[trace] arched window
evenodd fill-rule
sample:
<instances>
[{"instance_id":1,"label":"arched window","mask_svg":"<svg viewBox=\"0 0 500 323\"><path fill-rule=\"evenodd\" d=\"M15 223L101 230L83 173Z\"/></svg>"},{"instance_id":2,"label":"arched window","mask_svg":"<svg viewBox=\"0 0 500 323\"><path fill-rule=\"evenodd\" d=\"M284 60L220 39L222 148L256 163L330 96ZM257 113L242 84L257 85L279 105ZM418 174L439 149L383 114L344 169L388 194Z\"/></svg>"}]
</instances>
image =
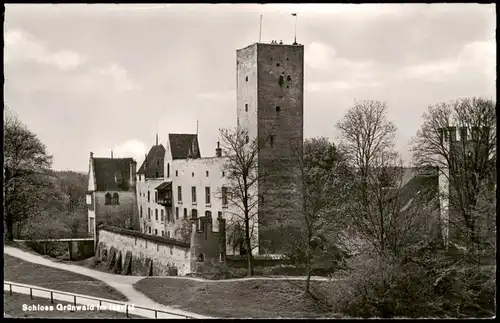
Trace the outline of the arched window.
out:
<instances>
[{"instance_id":1,"label":"arched window","mask_svg":"<svg viewBox=\"0 0 500 323\"><path fill-rule=\"evenodd\" d=\"M205 217L210 218L211 218L211 215L212 217L211 211L206 211L205 213Z\"/></svg>"},{"instance_id":2,"label":"arched window","mask_svg":"<svg viewBox=\"0 0 500 323\"><path fill-rule=\"evenodd\" d=\"M111 195L110 193L106 193L105 198L105 205L110 205L111 203Z\"/></svg>"},{"instance_id":3,"label":"arched window","mask_svg":"<svg viewBox=\"0 0 500 323\"><path fill-rule=\"evenodd\" d=\"M204 262L204 257L203 253L200 253L197 258L197 262Z\"/></svg>"},{"instance_id":4,"label":"arched window","mask_svg":"<svg viewBox=\"0 0 500 323\"><path fill-rule=\"evenodd\" d=\"M167 178L171 177L170 176L170 165L171 164L167 163Z\"/></svg>"},{"instance_id":5,"label":"arched window","mask_svg":"<svg viewBox=\"0 0 500 323\"><path fill-rule=\"evenodd\" d=\"M148 196L147 199L149 203L150 201L150 191L148 191Z\"/></svg>"},{"instance_id":6,"label":"arched window","mask_svg":"<svg viewBox=\"0 0 500 323\"><path fill-rule=\"evenodd\" d=\"M192 209L192 218L196 218L197 216L197 210L196 209Z\"/></svg>"},{"instance_id":7,"label":"arched window","mask_svg":"<svg viewBox=\"0 0 500 323\"><path fill-rule=\"evenodd\" d=\"M112 204L117 205L119 204L119 197L118 193L114 193L113 196L112 200Z\"/></svg>"}]
</instances>

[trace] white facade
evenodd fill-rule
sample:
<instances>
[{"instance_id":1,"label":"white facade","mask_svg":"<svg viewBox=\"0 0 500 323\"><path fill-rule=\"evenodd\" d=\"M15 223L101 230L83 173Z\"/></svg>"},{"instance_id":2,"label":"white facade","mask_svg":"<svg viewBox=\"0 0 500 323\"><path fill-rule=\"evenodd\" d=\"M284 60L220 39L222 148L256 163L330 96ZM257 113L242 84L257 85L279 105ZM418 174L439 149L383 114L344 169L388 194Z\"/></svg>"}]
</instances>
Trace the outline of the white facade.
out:
<instances>
[{"instance_id":1,"label":"white facade","mask_svg":"<svg viewBox=\"0 0 500 323\"><path fill-rule=\"evenodd\" d=\"M148 234L167 237L179 239L181 234L176 233L176 229L182 226L184 221L191 219L194 209L198 217L207 216L207 211L211 213L213 231L219 231L217 218L220 216L226 220L226 227L234 221L235 208L228 205L223 205L222 188L226 182L222 168L228 157L211 157L191 159L172 159L168 143L167 142L165 155L164 178L146 179L144 175L137 175L137 197L141 232ZM172 205L168 207L156 203L156 187L167 181L171 181L172 189ZM255 221L253 234L255 240L258 236L257 223ZM239 249L233 252L233 248L227 248L227 254L239 253ZM258 254L258 247L252 253ZM151 218L148 217L148 209ZM161 214L165 215L162 220Z\"/></svg>"}]
</instances>

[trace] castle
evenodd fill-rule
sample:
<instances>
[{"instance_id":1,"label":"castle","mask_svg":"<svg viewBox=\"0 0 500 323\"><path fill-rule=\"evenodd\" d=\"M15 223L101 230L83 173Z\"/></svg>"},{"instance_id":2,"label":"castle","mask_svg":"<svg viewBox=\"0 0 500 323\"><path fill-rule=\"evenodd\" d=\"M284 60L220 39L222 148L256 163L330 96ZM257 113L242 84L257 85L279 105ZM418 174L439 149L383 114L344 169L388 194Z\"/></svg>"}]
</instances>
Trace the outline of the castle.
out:
<instances>
[{"instance_id":1,"label":"castle","mask_svg":"<svg viewBox=\"0 0 500 323\"><path fill-rule=\"evenodd\" d=\"M304 56L304 47L295 43L291 45L272 43L256 43L236 51L237 89L237 116L236 125L247 132L249 138L256 139L264 144L260 147L257 159L259 175L267 180L258 183L257 218L252 219L254 254L280 254L293 238L291 223L297 208L290 200L300 201L299 178L290 171L296 151L301 151L303 140ZM242 242L226 237L226 227L235 223L235 207L228 204L227 179L222 169L227 160L218 143L213 156L202 157L199 147L197 134L172 134L163 142L159 142L158 137L135 175L135 168L130 170L130 185L122 191L118 190L117 181L123 179L110 174L101 176L99 167L93 166L96 162L111 165L126 163L112 158L94 158L91 153L89 173L89 231L95 232L99 223L111 224L103 213L110 211L95 202L97 196L111 196L110 209L117 209L112 196L122 196L119 203L127 203L130 209L135 204L135 218L129 220L130 226L143 234L180 240L184 226L193 225L195 237L197 232L206 241L210 233L217 233L212 240L224 241L225 249L217 242L213 252L237 255L248 252ZM211 243L202 241L191 241L193 257L200 253L193 249L203 249ZM100 181L106 181L112 184L102 186ZM132 190L136 196L131 197Z\"/></svg>"}]
</instances>

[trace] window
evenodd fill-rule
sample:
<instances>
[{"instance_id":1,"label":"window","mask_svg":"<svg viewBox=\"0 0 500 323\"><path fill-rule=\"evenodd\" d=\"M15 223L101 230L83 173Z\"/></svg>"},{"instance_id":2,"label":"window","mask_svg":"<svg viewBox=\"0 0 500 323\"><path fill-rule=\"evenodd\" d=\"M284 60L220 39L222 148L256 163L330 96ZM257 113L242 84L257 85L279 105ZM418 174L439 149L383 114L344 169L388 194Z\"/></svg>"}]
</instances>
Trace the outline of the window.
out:
<instances>
[{"instance_id":1,"label":"window","mask_svg":"<svg viewBox=\"0 0 500 323\"><path fill-rule=\"evenodd\" d=\"M159 210L155 209L155 221L158 221L158 211Z\"/></svg>"},{"instance_id":2,"label":"window","mask_svg":"<svg viewBox=\"0 0 500 323\"><path fill-rule=\"evenodd\" d=\"M181 186L178 186L178 201L181 202L182 202L182 191Z\"/></svg>"},{"instance_id":3,"label":"window","mask_svg":"<svg viewBox=\"0 0 500 323\"><path fill-rule=\"evenodd\" d=\"M248 103L245 103L245 112L248 112Z\"/></svg>"},{"instance_id":4,"label":"window","mask_svg":"<svg viewBox=\"0 0 500 323\"><path fill-rule=\"evenodd\" d=\"M151 220L151 211L149 207L148 208L148 220Z\"/></svg>"},{"instance_id":5,"label":"window","mask_svg":"<svg viewBox=\"0 0 500 323\"><path fill-rule=\"evenodd\" d=\"M206 171L206 177L209 177L209 171Z\"/></svg>"},{"instance_id":6,"label":"window","mask_svg":"<svg viewBox=\"0 0 500 323\"><path fill-rule=\"evenodd\" d=\"M192 209L192 218L196 218L197 216L197 210L196 209Z\"/></svg>"},{"instance_id":7,"label":"window","mask_svg":"<svg viewBox=\"0 0 500 323\"><path fill-rule=\"evenodd\" d=\"M196 196L196 187L193 186L192 189L192 202L194 205L197 201Z\"/></svg>"},{"instance_id":8,"label":"window","mask_svg":"<svg viewBox=\"0 0 500 323\"><path fill-rule=\"evenodd\" d=\"M225 175L225 172L223 170L222 172L222 177L226 176Z\"/></svg>"},{"instance_id":9,"label":"window","mask_svg":"<svg viewBox=\"0 0 500 323\"><path fill-rule=\"evenodd\" d=\"M222 213L220 210L218 213L218 218L221 219L222 219Z\"/></svg>"},{"instance_id":10,"label":"window","mask_svg":"<svg viewBox=\"0 0 500 323\"><path fill-rule=\"evenodd\" d=\"M280 106L276 106L276 112L280 112Z\"/></svg>"},{"instance_id":11,"label":"window","mask_svg":"<svg viewBox=\"0 0 500 323\"><path fill-rule=\"evenodd\" d=\"M147 228L149 229L149 234L151 234L151 227Z\"/></svg>"},{"instance_id":12,"label":"window","mask_svg":"<svg viewBox=\"0 0 500 323\"><path fill-rule=\"evenodd\" d=\"M148 198L147 199L149 203L150 201L150 191L148 191Z\"/></svg>"},{"instance_id":13,"label":"window","mask_svg":"<svg viewBox=\"0 0 500 323\"><path fill-rule=\"evenodd\" d=\"M137 176L139 177L139 181L141 181L141 175Z\"/></svg>"},{"instance_id":14,"label":"window","mask_svg":"<svg viewBox=\"0 0 500 323\"><path fill-rule=\"evenodd\" d=\"M211 211L206 211L205 213L205 217L210 218L211 218L211 215L212 217Z\"/></svg>"},{"instance_id":15,"label":"window","mask_svg":"<svg viewBox=\"0 0 500 323\"><path fill-rule=\"evenodd\" d=\"M161 234L161 236L164 237L164 231L162 229Z\"/></svg>"},{"instance_id":16,"label":"window","mask_svg":"<svg viewBox=\"0 0 500 323\"><path fill-rule=\"evenodd\" d=\"M180 208L176 207L176 218L179 218L179 209ZM170 223L170 218L168 220Z\"/></svg>"},{"instance_id":17,"label":"window","mask_svg":"<svg viewBox=\"0 0 500 323\"><path fill-rule=\"evenodd\" d=\"M197 258L197 262L204 262L204 257L203 253L200 253Z\"/></svg>"},{"instance_id":18,"label":"window","mask_svg":"<svg viewBox=\"0 0 500 323\"><path fill-rule=\"evenodd\" d=\"M159 230L155 229L155 235L158 235L158 231Z\"/></svg>"},{"instance_id":19,"label":"window","mask_svg":"<svg viewBox=\"0 0 500 323\"><path fill-rule=\"evenodd\" d=\"M105 205L110 205L111 203L111 195L110 193L106 193L105 198Z\"/></svg>"},{"instance_id":20,"label":"window","mask_svg":"<svg viewBox=\"0 0 500 323\"><path fill-rule=\"evenodd\" d=\"M269 139L271 147L273 147L274 143L275 136L273 135L271 135Z\"/></svg>"},{"instance_id":21,"label":"window","mask_svg":"<svg viewBox=\"0 0 500 323\"><path fill-rule=\"evenodd\" d=\"M159 192L155 191L155 203L157 203L158 197L158 193Z\"/></svg>"},{"instance_id":22,"label":"window","mask_svg":"<svg viewBox=\"0 0 500 323\"><path fill-rule=\"evenodd\" d=\"M194 172L192 172L192 177L194 177Z\"/></svg>"},{"instance_id":23,"label":"window","mask_svg":"<svg viewBox=\"0 0 500 323\"><path fill-rule=\"evenodd\" d=\"M167 177L170 177L170 165L171 164L167 163Z\"/></svg>"},{"instance_id":24,"label":"window","mask_svg":"<svg viewBox=\"0 0 500 323\"><path fill-rule=\"evenodd\" d=\"M210 187L205 187L205 204L210 204Z\"/></svg>"},{"instance_id":25,"label":"window","mask_svg":"<svg viewBox=\"0 0 500 323\"><path fill-rule=\"evenodd\" d=\"M248 77L247 75L245 79L246 81L247 83L248 81Z\"/></svg>"},{"instance_id":26,"label":"window","mask_svg":"<svg viewBox=\"0 0 500 323\"><path fill-rule=\"evenodd\" d=\"M247 135L245 139L245 141L248 145L249 141L249 136Z\"/></svg>"},{"instance_id":27,"label":"window","mask_svg":"<svg viewBox=\"0 0 500 323\"><path fill-rule=\"evenodd\" d=\"M178 175L178 171L176 169L175 174L176 178Z\"/></svg>"},{"instance_id":28,"label":"window","mask_svg":"<svg viewBox=\"0 0 500 323\"><path fill-rule=\"evenodd\" d=\"M142 218L143 210L141 205L140 208L140 218Z\"/></svg>"},{"instance_id":29,"label":"window","mask_svg":"<svg viewBox=\"0 0 500 323\"><path fill-rule=\"evenodd\" d=\"M222 205L226 205L228 204L227 195L227 187L222 187Z\"/></svg>"},{"instance_id":30,"label":"window","mask_svg":"<svg viewBox=\"0 0 500 323\"><path fill-rule=\"evenodd\" d=\"M170 238L170 231L167 231L167 237Z\"/></svg>"},{"instance_id":31,"label":"window","mask_svg":"<svg viewBox=\"0 0 500 323\"><path fill-rule=\"evenodd\" d=\"M164 222L164 211L165 210L161 209L161 222Z\"/></svg>"}]
</instances>

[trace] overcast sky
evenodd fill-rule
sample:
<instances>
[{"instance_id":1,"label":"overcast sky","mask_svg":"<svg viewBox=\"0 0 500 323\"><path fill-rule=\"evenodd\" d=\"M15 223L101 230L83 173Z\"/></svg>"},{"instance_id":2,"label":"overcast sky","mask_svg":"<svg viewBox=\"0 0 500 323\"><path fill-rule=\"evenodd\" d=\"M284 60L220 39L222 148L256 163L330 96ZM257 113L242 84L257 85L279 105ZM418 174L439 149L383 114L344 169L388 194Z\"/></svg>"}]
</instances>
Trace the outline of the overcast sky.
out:
<instances>
[{"instance_id":1,"label":"overcast sky","mask_svg":"<svg viewBox=\"0 0 500 323\"><path fill-rule=\"evenodd\" d=\"M236 50L259 40L259 15L263 14L262 41L281 40L285 43L293 43L293 12L298 13L297 41L305 46L305 70L304 127L305 137L326 136L334 140L336 135L334 126L355 100L369 99L386 101L389 106L389 115L398 127L397 148L407 160L410 156L407 143L421 125L421 117L429 104L466 96L482 96L496 100L495 89L496 48L495 39L496 18L494 5L463 4L351 5L329 4L216 5L184 4L125 5L29 4L25 5L6 5L4 36L5 102L45 144L54 158L54 168L87 171L90 150L97 156L109 156L112 148L116 157L134 157L140 164L155 139L155 132L163 142L169 133L195 133L198 120L202 156L213 156L219 128L236 126Z\"/></svg>"}]
</instances>

